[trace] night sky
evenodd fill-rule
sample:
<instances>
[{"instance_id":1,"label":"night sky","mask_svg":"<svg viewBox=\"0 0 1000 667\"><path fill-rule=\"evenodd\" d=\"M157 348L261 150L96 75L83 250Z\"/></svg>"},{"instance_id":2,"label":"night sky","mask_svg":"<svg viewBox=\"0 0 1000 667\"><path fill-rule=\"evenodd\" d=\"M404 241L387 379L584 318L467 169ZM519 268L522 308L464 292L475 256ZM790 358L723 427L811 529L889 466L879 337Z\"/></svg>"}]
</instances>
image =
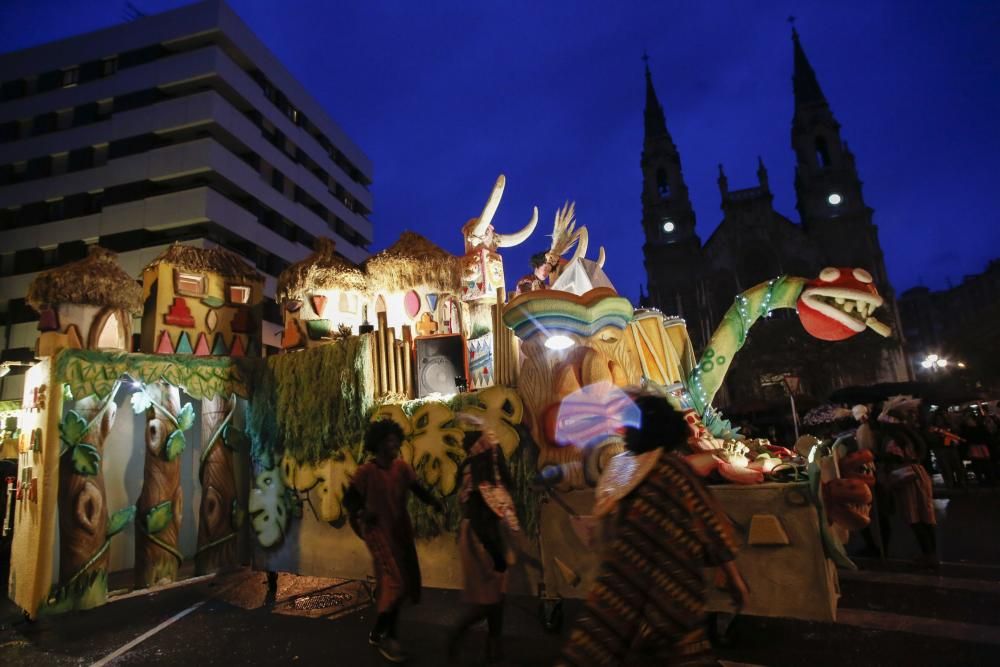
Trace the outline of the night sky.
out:
<instances>
[{"instance_id":1,"label":"night sky","mask_svg":"<svg viewBox=\"0 0 1000 667\"><path fill-rule=\"evenodd\" d=\"M462 250L459 226L480 211L498 173L507 174L507 189L494 223L504 233L526 224L533 204L540 207L539 228L525 246L505 252L508 284L527 271L527 256L545 247L557 205L576 199L578 220L591 230L592 258L601 243L608 251L607 271L621 293L634 299L645 278L642 261L640 154L642 146L644 91L642 52L647 49L654 82L681 159L704 241L721 220L716 163L724 163L732 189L754 186L757 155L766 161L777 211L795 220L792 152L790 147L792 48L787 17L793 13L806 52L857 161L866 201L874 210L891 279L898 293L921 283L938 290L984 269L988 260L1000 255L1000 220L994 200L1000 188L1000 2L628 2L360 2L231 0L230 5L375 162L375 252L393 242L404 228L419 231L455 254ZM0 49L14 50L124 21L125 2L102 0L5 0L0 5ZM151 14L188 3L167 0L136 0L139 10Z\"/></svg>"}]
</instances>

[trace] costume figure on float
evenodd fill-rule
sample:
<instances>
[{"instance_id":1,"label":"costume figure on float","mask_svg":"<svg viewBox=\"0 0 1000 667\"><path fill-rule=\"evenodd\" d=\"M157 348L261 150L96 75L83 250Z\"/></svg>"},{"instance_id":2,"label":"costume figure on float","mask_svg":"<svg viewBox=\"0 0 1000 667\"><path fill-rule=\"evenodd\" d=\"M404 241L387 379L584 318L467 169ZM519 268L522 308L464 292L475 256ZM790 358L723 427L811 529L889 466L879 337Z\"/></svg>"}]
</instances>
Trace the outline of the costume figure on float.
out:
<instances>
[{"instance_id":1,"label":"costume figure on float","mask_svg":"<svg viewBox=\"0 0 1000 667\"><path fill-rule=\"evenodd\" d=\"M378 613L375 625L369 636L369 641L388 661L401 662L406 659L397 639L397 624L401 606L406 599L419 603L421 588L421 575L415 547L413 528L407 509L407 499L410 492L439 512L444 511L440 501L418 482L414 469L398 456L403 437L402 429L393 421L386 419L370 424L365 436L365 449L374 455L374 459L358 467L344 496L344 505L348 509L351 526L364 541L373 559L376 575L376 605Z\"/></svg>"},{"instance_id":2,"label":"costume figure on float","mask_svg":"<svg viewBox=\"0 0 1000 667\"><path fill-rule=\"evenodd\" d=\"M704 565L720 565L734 602L740 609L748 596L747 586L735 565L736 545L728 518L678 452L683 450L689 434L688 423L663 397L644 393L634 399L639 412L638 424L625 429L626 454L615 457L616 468L605 471L598 494L599 512L615 512L614 535L606 551L585 609L574 627L557 665L688 664L712 663L706 632Z\"/></svg>"}]
</instances>

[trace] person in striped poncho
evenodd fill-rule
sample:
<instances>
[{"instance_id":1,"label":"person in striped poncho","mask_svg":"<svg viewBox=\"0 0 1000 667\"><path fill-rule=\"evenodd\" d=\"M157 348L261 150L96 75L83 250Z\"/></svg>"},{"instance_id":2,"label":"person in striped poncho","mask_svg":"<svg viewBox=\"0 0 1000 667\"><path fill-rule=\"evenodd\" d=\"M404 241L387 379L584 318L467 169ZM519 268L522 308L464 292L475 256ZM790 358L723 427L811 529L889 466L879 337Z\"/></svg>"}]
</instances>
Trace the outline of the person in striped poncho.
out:
<instances>
[{"instance_id":1,"label":"person in striped poncho","mask_svg":"<svg viewBox=\"0 0 1000 667\"><path fill-rule=\"evenodd\" d=\"M684 419L664 398L642 393L634 399L641 412L640 426L626 428L626 453L619 456L643 457L644 462L632 467L641 472L623 484L615 510L614 535L603 558L597 578L581 617L576 622L557 664L561 666L664 665L690 665L715 664L705 630L705 565L720 565L737 608L741 607L749 592L733 561L736 549L728 518L676 450L683 450L689 431Z\"/></svg>"}]
</instances>

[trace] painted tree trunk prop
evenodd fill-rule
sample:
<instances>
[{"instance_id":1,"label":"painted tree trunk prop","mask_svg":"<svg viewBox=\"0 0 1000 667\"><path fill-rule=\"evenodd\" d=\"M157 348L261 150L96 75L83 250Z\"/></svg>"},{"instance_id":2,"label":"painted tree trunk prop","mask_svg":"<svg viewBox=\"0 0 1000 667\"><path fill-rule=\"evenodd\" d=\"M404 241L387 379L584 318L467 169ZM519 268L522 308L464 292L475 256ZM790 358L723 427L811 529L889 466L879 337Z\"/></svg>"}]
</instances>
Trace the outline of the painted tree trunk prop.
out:
<instances>
[{"instance_id":1,"label":"painted tree trunk prop","mask_svg":"<svg viewBox=\"0 0 1000 667\"><path fill-rule=\"evenodd\" d=\"M190 403L181 410L178 389L162 381L146 386L143 391L148 400L146 410L144 481L137 505L135 572L135 587L145 587L175 580L182 555L177 548L183 501L180 483L180 454L185 446L183 432L193 421L193 410Z\"/></svg>"},{"instance_id":2,"label":"painted tree trunk prop","mask_svg":"<svg viewBox=\"0 0 1000 667\"><path fill-rule=\"evenodd\" d=\"M89 608L103 604L106 600L106 573L109 554L108 515L104 480L101 462L105 440L115 421L116 407L113 393L104 399L92 396L76 401L74 408L64 419L63 438L67 447L60 462L58 503L59 509L60 585L75 598L72 607L77 608ZM91 587L101 576L105 577L103 584Z\"/></svg>"},{"instance_id":3,"label":"painted tree trunk prop","mask_svg":"<svg viewBox=\"0 0 1000 667\"><path fill-rule=\"evenodd\" d=\"M197 574L205 574L232 567L238 564L237 541L237 528L235 524L237 493L233 464L233 453L228 442L236 399L217 396L202 400L201 433L208 438L200 456L199 477L202 489L196 570Z\"/></svg>"}]
</instances>

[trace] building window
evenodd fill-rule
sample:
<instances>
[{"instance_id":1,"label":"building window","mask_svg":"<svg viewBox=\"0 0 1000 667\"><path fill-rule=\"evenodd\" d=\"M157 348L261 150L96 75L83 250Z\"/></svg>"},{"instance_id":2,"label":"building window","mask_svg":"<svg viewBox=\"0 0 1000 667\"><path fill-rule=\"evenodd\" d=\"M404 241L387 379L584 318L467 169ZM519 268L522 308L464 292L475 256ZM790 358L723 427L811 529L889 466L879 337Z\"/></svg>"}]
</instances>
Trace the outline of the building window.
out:
<instances>
[{"instance_id":1,"label":"building window","mask_svg":"<svg viewBox=\"0 0 1000 667\"><path fill-rule=\"evenodd\" d=\"M182 295L199 297L204 295L206 290L206 279L204 275L179 271L175 269L175 292Z\"/></svg>"},{"instance_id":2,"label":"building window","mask_svg":"<svg viewBox=\"0 0 1000 667\"><path fill-rule=\"evenodd\" d=\"M670 194L670 188L668 178L665 169L659 168L656 175L657 189L658 193L661 198L669 198Z\"/></svg>"},{"instance_id":3,"label":"building window","mask_svg":"<svg viewBox=\"0 0 1000 667\"><path fill-rule=\"evenodd\" d=\"M821 136L817 136L815 142L817 164L821 168L825 168L830 166L830 157L827 143L825 138Z\"/></svg>"},{"instance_id":4,"label":"building window","mask_svg":"<svg viewBox=\"0 0 1000 667\"><path fill-rule=\"evenodd\" d=\"M251 294L251 289L249 286L237 285L230 285L228 288L228 292L229 302L233 304L245 304L249 303Z\"/></svg>"},{"instance_id":5,"label":"building window","mask_svg":"<svg viewBox=\"0 0 1000 667\"><path fill-rule=\"evenodd\" d=\"M62 88L76 86L79 81L80 72L79 67L73 67L62 71Z\"/></svg>"},{"instance_id":6,"label":"building window","mask_svg":"<svg viewBox=\"0 0 1000 667\"><path fill-rule=\"evenodd\" d=\"M118 58L116 56L103 60L102 65L102 76L106 77L115 74L118 69Z\"/></svg>"}]
</instances>

